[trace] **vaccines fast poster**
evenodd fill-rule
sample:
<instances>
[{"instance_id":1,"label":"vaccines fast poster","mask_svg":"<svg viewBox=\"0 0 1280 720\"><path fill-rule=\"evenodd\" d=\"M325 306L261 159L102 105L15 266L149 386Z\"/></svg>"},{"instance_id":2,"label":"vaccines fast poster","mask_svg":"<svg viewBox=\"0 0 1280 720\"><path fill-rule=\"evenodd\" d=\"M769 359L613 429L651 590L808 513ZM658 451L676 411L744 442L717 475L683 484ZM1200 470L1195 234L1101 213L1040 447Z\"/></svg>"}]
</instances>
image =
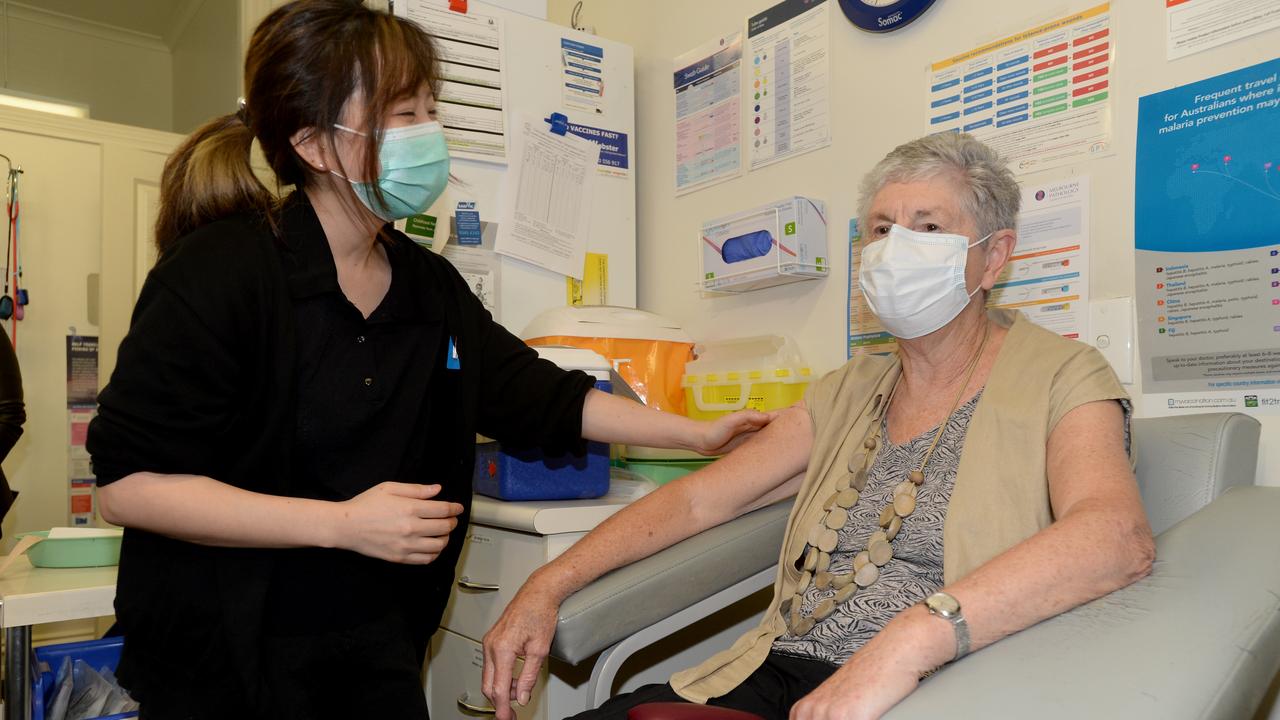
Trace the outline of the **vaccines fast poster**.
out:
<instances>
[{"instance_id":1,"label":"vaccines fast poster","mask_svg":"<svg viewBox=\"0 0 1280 720\"><path fill-rule=\"evenodd\" d=\"M743 90L748 132L749 169L754 170L797 155L828 146L831 140L830 123L830 12L835 0L786 0L748 19L748 71Z\"/></svg>"},{"instance_id":2,"label":"vaccines fast poster","mask_svg":"<svg viewBox=\"0 0 1280 720\"><path fill-rule=\"evenodd\" d=\"M1030 173L1077 162L1111 152L1110 74L1115 45L1111 29L1109 2L1078 12L931 64L928 74L926 132L962 131L974 134L1002 154L1016 173Z\"/></svg>"},{"instance_id":3,"label":"vaccines fast poster","mask_svg":"<svg viewBox=\"0 0 1280 720\"><path fill-rule=\"evenodd\" d=\"M1038 325L1071 339L1088 338L1089 262L1089 178L1084 175L1033 184L1024 184L1018 221L1018 238L1012 257L988 296L988 307L1018 309Z\"/></svg>"},{"instance_id":4,"label":"vaccines fast poster","mask_svg":"<svg viewBox=\"0 0 1280 720\"><path fill-rule=\"evenodd\" d=\"M674 61L673 79L675 98L675 149L676 155L675 186L677 196L741 175L741 78L742 36L741 32L723 37L680 55Z\"/></svg>"},{"instance_id":5,"label":"vaccines fast poster","mask_svg":"<svg viewBox=\"0 0 1280 720\"><path fill-rule=\"evenodd\" d=\"M1273 414L1280 410L1280 176L1280 83L1280 60L1274 60L1140 98L1136 163L1135 226L1138 341L1148 407L1170 412L1234 410Z\"/></svg>"}]
</instances>

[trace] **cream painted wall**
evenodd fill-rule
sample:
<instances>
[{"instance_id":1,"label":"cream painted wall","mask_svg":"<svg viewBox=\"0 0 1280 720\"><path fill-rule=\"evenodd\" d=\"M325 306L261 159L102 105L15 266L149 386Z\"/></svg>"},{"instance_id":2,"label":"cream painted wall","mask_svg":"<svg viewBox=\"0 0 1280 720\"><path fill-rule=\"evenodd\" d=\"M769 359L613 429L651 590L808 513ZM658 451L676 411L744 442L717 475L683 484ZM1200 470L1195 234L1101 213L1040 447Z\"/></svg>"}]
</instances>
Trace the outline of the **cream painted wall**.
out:
<instances>
[{"instance_id":1,"label":"cream painted wall","mask_svg":"<svg viewBox=\"0 0 1280 720\"><path fill-rule=\"evenodd\" d=\"M697 340L767 333L786 333L797 339L809 362L819 370L832 370L845 360L847 269L847 223L856 208L856 185L861 175L894 146L924 133L922 97L927 64L1094 4L1100 0L1026 4L1021 0L943 0L913 25L887 36L860 32L834 11L831 41L833 142L830 147L680 198L674 197L672 60L676 55L717 36L743 28L747 16L772 6L775 0L652 0L642 3L625 0L586 0L580 20L603 36L630 44L636 53L638 272L639 307L679 320ZM1137 100L1140 96L1276 57L1277 29L1172 62L1165 60L1164 3L1147 0L1114 0L1112 4L1116 47L1113 84L1114 155L1082 163L1066 171L1092 176L1092 298L1134 297L1133 196ZM828 202L833 277L725 298L701 299L694 289L699 259L695 233L700 221L794 194L810 195ZM1258 482L1280 486L1280 418L1263 418L1263 446ZM550 0L548 19L566 25L575 0ZM1052 171L1020 178L1031 183L1065 171ZM1140 384L1129 389L1140 400Z\"/></svg>"},{"instance_id":2,"label":"cream painted wall","mask_svg":"<svg viewBox=\"0 0 1280 720\"><path fill-rule=\"evenodd\" d=\"M40 13L9 6L7 32L3 33L5 64L4 86L16 90L88 104L93 119L167 131L173 125L173 61L168 48L160 40L125 32L102 32L101 28L79 27L73 22L55 21Z\"/></svg>"},{"instance_id":3,"label":"cream painted wall","mask_svg":"<svg viewBox=\"0 0 1280 720\"><path fill-rule=\"evenodd\" d=\"M223 0L204 0L172 47L173 76L172 111L172 130L179 133L188 133L214 117L235 112L240 91L243 61L239 42L240 4Z\"/></svg>"},{"instance_id":4,"label":"cream painted wall","mask_svg":"<svg viewBox=\"0 0 1280 720\"><path fill-rule=\"evenodd\" d=\"M161 162L181 138L176 135L92 121L63 118L35 112L0 108L0 150L24 168L21 184L21 234L25 283L32 298L24 320L18 324L18 357L23 377L27 418L22 438L4 462L5 474L21 496L3 523L4 546L9 546L15 533L68 524L68 429L66 411L65 337L73 325L80 335L101 335L100 384L114 365L115 349L124 331L134 296L135 233L128 230L146 186L158 184ZM91 295L89 275L102 273L101 297ZM91 314L91 301L99 310Z\"/></svg>"}]
</instances>

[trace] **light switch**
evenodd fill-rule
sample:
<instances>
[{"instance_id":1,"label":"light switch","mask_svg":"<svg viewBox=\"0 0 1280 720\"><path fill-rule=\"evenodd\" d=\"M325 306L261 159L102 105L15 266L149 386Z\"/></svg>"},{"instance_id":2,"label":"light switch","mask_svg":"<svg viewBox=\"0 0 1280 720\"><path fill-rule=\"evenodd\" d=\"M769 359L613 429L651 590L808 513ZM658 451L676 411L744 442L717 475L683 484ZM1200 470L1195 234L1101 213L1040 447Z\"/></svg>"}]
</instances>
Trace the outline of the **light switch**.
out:
<instances>
[{"instance_id":1,"label":"light switch","mask_svg":"<svg viewBox=\"0 0 1280 720\"><path fill-rule=\"evenodd\" d=\"M1133 384L1133 308L1132 297L1105 299L1090 302L1090 341L1102 354L1110 364L1123 384Z\"/></svg>"}]
</instances>

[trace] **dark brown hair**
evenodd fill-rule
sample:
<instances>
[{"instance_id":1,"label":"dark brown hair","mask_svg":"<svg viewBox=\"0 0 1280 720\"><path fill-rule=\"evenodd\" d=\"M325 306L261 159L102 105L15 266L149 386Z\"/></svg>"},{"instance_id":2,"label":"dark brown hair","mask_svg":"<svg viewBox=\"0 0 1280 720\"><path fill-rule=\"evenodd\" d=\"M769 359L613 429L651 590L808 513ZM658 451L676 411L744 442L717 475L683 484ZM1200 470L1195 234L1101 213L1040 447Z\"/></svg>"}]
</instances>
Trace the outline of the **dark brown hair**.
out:
<instances>
[{"instance_id":1,"label":"dark brown hair","mask_svg":"<svg viewBox=\"0 0 1280 720\"><path fill-rule=\"evenodd\" d=\"M240 112L218 117L193 132L167 160L161 180L161 204L156 226L156 246L161 257L184 235L209 222L241 212L258 212L274 223L277 198L252 172L249 151L255 136L279 184L304 188L312 174L295 150L290 138L308 127L330 140L347 102L359 90L367 116L363 177L376 178L383 119L393 102L426 86L437 89L437 56L427 34L410 21L364 7L358 0L297 0L272 11L255 29L245 58L245 108ZM383 200L376 184L373 193Z\"/></svg>"}]
</instances>

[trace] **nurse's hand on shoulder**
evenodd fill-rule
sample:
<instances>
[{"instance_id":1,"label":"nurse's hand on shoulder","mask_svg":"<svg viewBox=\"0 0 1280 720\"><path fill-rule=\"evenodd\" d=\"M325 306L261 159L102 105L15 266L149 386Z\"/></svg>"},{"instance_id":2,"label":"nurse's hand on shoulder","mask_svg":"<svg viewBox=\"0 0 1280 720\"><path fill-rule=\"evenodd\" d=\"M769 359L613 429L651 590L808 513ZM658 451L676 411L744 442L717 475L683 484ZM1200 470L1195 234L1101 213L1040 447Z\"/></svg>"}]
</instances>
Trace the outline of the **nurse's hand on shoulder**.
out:
<instances>
[{"instance_id":1,"label":"nurse's hand on shoulder","mask_svg":"<svg viewBox=\"0 0 1280 720\"><path fill-rule=\"evenodd\" d=\"M494 706L496 720L512 720L516 717L510 702L527 705L541 666L548 654L555 628L560 602L552 592L541 590L536 582L531 581L522 587L498 621L485 635L483 640L484 662L481 690ZM517 678L515 674L516 658L523 658L523 665Z\"/></svg>"},{"instance_id":2,"label":"nurse's hand on shoulder","mask_svg":"<svg viewBox=\"0 0 1280 720\"><path fill-rule=\"evenodd\" d=\"M754 410L743 410L726 415L713 421L700 423L701 435L695 448L700 454L710 456L726 454L747 440L777 417L777 412L762 412Z\"/></svg>"},{"instance_id":3,"label":"nurse's hand on shoulder","mask_svg":"<svg viewBox=\"0 0 1280 720\"><path fill-rule=\"evenodd\" d=\"M440 491L440 486L392 482L383 482L353 498L336 504L337 518L334 529L334 546L392 562L411 564L427 564L433 562L445 548L449 534L456 526L463 509L459 503L432 500Z\"/></svg>"}]
</instances>

